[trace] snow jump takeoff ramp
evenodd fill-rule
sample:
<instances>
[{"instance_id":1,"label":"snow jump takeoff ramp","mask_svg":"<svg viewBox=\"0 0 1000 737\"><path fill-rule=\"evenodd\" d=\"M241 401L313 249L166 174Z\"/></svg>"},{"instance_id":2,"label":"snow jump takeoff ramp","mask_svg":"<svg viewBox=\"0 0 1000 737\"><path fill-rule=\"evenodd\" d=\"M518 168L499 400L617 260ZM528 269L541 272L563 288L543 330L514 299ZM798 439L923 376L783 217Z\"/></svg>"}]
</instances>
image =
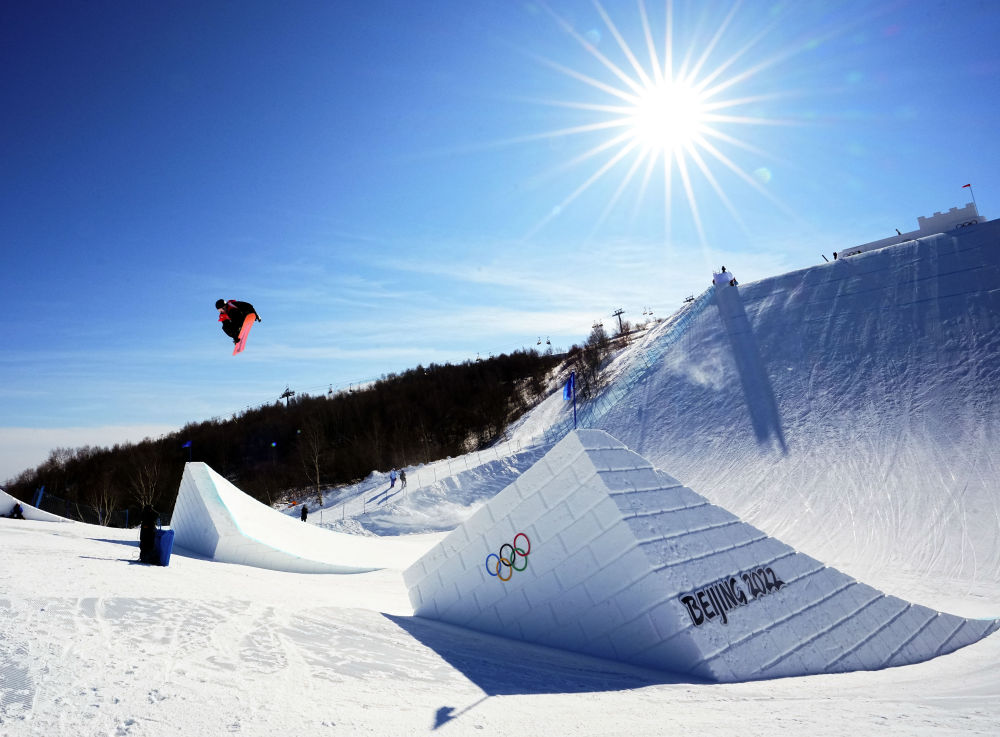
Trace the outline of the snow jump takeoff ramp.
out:
<instances>
[{"instance_id":1,"label":"snow jump takeoff ramp","mask_svg":"<svg viewBox=\"0 0 1000 737\"><path fill-rule=\"evenodd\" d=\"M16 504L20 504L22 508L22 512L24 520L34 520L38 521L72 523L74 521L69 519L50 513L26 503L22 502L2 489L0 489L0 517L5 517L11 514L13 509Z\"/></svg>"},{"instance_id":2,"label":"snow jump takeoff ramp","mask_svg":"<svg viewBox=\"0 0 1000 737\"><path fill-rule=\"evenodd\" d=\"M720 682L876 669L924 661L968 645L999 629L1000 620L976 620L940 613L882 593L783 544L688 489L601 430L580 430L570 433L544 457L403 573L416 614L491 633Z\"/></svg>"},{"instance_id":3,"label":"snow jump takeoff ramp","mask_svg":"<svg viewBox=\"0 0 1000 737\"><path fill-rule=\"evenodd\" d=\"M175 532L174 545L217 561L282 571L305 573L360 573L398 565L402 553L405 560L412 560L427 549L427 543L374 539L330 531L287 516L250 497L204 463L186 463L170 524Z\"/></svg>"}]
</instances>

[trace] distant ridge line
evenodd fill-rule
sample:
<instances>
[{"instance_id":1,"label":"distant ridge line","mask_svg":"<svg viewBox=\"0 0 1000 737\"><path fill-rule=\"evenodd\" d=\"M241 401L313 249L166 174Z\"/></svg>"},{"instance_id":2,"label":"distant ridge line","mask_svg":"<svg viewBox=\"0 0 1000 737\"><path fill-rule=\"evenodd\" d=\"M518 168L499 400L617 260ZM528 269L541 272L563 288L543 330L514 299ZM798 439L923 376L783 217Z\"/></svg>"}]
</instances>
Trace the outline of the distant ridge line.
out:
<instances>
[{"instance_id":1,"label":"distant ridge line","mask_svg":"<svg viewBox=\"0 0 1000 737\"><path fill-rule=\"evenodd\" d=\"M604 389L598 397L584 405L578 414L577 423L578 428L591 428L612 408L625 398L638 383L657 367L658 360L685 335L696 318L713 302L715 286L711 286L685 308L678 312L676 318L665 333L644 350L636 351L638 362L624 376L615 380ZM543 435L543 444L554 444L574 429L572 420L568 418L549 428Z\"/></svg>"},{"instance_id":2,"label":"distant ridge line","mask_svg":"<svg viewBox=\"0 0 1000 737\"><path fill-rule=\"evenodd\" d=\"M636 362L628 372L605 387L599 396L578 408L577 424L578 428L591 428L611 409L628 396L634 386L658 367L657 363L668 350L683 338L695 320L714 300L714 286L710 286L692 302L682 307L668 324L664 334L655 339L648 348L635 350ZM551 426L542 433L518 442L502 441L487 449L466 455L459 459L441 459L408 471L408 491L435 483L442 479L515 454L548 449L575 429L572 418L568 417ZM359 491L355 496L336 505L342 517L359 517L376 510L380 505L366 503L361 499L372 490Z\"/></svg>"}]
</instances>

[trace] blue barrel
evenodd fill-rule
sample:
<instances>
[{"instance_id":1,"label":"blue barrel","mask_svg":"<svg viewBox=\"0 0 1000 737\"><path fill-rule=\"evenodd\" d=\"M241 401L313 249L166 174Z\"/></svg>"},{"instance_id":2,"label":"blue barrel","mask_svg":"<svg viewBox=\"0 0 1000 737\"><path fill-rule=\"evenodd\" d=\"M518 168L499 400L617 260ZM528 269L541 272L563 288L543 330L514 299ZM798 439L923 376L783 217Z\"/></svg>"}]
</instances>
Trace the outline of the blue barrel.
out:
<instances>
[{"instance_id":1,"label":"blue barrel","mask_svg":"<svg viewBox=\"0 0 1000 737\"><path fill-rule=\"evenodd\" d=\"M154 558L159 566L168 566L171 555L174 537L174 530L169 530L157 529L154 550Z\"/></svg>"}]
</instances>

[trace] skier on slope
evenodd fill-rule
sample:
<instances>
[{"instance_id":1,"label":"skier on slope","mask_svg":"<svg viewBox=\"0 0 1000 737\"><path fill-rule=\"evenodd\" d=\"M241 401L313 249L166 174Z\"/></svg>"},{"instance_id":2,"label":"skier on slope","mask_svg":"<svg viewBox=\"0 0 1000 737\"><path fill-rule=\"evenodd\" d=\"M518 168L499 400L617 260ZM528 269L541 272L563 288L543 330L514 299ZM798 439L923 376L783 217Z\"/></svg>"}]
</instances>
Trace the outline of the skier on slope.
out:
<instances>
[{"instance_id":1,"label":"skier on slope","mask_svg":"<svg viewBox=\"0 0 1000 737\"><path fill-rule=\"evenodd\" d=\"M245 319L248 315L253 314L256 322L262 321L251 303L233 300L226 301L219 299L216 303L216 307L219 312L219 320L222 324L223 331L233 339L234 344L239 342L239 335Z\"/></svg>"}]
</instances>

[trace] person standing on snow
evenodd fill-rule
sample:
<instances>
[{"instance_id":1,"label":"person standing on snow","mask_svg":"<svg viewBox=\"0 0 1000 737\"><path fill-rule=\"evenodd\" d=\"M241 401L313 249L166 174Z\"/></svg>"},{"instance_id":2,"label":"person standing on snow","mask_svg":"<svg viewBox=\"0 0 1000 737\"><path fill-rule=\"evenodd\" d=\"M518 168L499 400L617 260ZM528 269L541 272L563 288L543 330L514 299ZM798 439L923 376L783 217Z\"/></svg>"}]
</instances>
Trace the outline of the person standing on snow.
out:
<instances>
[{"instance_id":1,"label":"person standing on snow","mask_svg":"<svg viewBox=\"0 0 1000 737\"><path fill-rule=\"evenodd\" d=\"M301 521L305 522L307 521L308 511L309 511L307 505L303 504L300 517Z\"/></svg>"},{"instance_id":2,"label":"person standing on snow","mask_svg":"<svg viewBox=\"0 0 1000 737\"><path fill-rule=\"evenodd\" d=\"M151 564L155 564L155 548L157 524L159 520L159 513L148 503L143 506L140 516L140 531L139 535L140 539L139 545L140 551L140 562Z\"/></svg>"},{"instance_id":3,"label":"person standing on snow","mask_svg":"<svg viewBox=\"0 0 1000 737\"><path fill-rule=\"evenodd\" d=\"M406 474L404 469L401 469L399 473L399 478L401 485L401 489L406 488Z\"/></svg>"},{"instance_id":4,"label":"person standing on snow","mask_svg":"<svg viewBox=\"0 0 1000 737\"><path fill-rule=\"evenodd\" d=\"M247 315L254 315L256 322L261 322L260 318L252 304L245 302L233 300L226 301L219 299L216 303L216 307L219 312L219 320L222 324L223 331L233 339L234 344L239 342L239 334Z\"/></svg>"},{"instance_id":5,"label":"person standing on snow","mask_svg":"<svg viewBox=\"0 0 1000 737\"><path fill-rule=\"evenodd\" d=\"M390 489L394 488L395 483L397 478L397 474L395 468L392 468L390 472Z\"/></svg>"}]
</instances>

